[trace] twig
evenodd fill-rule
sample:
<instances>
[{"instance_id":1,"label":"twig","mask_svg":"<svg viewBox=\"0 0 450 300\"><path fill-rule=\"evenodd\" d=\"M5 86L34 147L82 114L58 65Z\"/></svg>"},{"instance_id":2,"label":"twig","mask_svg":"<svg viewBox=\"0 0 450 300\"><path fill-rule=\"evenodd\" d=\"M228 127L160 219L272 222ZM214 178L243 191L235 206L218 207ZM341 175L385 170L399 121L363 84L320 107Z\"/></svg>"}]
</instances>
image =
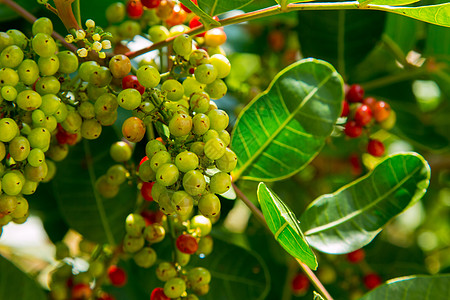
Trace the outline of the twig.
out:
<instances>
[{"instance_id":1,"label":"twig","mask_svg":"<svg viewBox=\"0 0 450 300\"><path fill-rule=\"evenodd\" d=\"M313 284L315 287L326 300L333 300L332 296L331 296L323 285L311 269L305 264L298 259L296 259L299 265L305 274ZM249 208L257 219L268 229L269 229L266 222L262 211L257 208L245 195L233 182L233 187L235 191L238 196Z\"/></svg>"},{"instance_id":2,"label":"twig","mask_svg":"<svg viewBox=\"0 0 450 300\"><path fill-rule=\"evenodd\" d=\"M26 20L31 23L35 23L34 22L37 18L21 6L15 2L11 0L1 0L0 3L3 3L9 7ZM75 45L67 43L63 37L54 31L53 30L52 36L56 39L60 41L67 49L71 51L76 52L77 48Z\"/></svg>"}]
</instances>

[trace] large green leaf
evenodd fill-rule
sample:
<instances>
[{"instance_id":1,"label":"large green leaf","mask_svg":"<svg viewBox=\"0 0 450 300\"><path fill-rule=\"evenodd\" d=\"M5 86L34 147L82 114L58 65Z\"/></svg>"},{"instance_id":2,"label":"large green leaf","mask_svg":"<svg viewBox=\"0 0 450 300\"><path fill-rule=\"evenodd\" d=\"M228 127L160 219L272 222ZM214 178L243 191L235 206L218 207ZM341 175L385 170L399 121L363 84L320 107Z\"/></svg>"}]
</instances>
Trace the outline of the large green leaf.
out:
<instances>
[{"instance_id":1,"label":"large green leaf","mask_svg":"<svg viewBox=\"0 0 450 300\"><path fill-rule=\"evenodd\" d=\"M341 188L334 193L321 196L313 202L301 216L301 227L310 245L323 252L338 254L350 252L369 244L387 222L407 208L413 205L424 195L429 184L430 174L430 169L426 161L419 155L415 153L402 153L389 156L366 175L351 183Z\"/></svg>"},{"instance_id":2,"label":"large green leaf","mask_svg":"<svg viewBox=\"0 0 450 300\"><path fill-rule=\"evenodd\" d=\"M198 0L198 5L201 9L207 13L212 16L216 15L236 9L239 9L254 2L256 0Z\"/></svg>"},{"instance_id":3,"label":"large green leaf","mask_svg":"<svg viewBox=\"0 0 450 300\"><path fill-rule=\"evenodd\" d=\"M331 133L335 123L341 112L341 104L343 97L343 82L341 77L329 63L314 59L305 59L291 65L280 72L274 79L268 89L252 101L242 112L233 130L231 144L238 157L238 163L232 178L238 178L262 181L272 181L286 178L297 172L311 161L318 153L324 144L325 140Z\"/></svg>"},{"instance_id":4,"label":"large green leaf","mask_svg":"<svg viewBox=\"0 0 450 300\"><path fill-rule=\"evenodd\" d=\"M445 275L423 276L418 276L402 277L390 280L386 283L378 287L361 298L360 300L396 299L421 300L448 300L450 297L450 274L443 274Z\"/></svg>"},{"instance_id":5,"label":"large green leaf","mask_svg":"<svg viewBox=\"0 0 450 300\"><path fill-rule=\"evenodd\" d=\"M44 300L48 299L43 291L43 289L38 285L36 281L31 278L26 274L19 269L13 264L2 256L0 256L0 283L0 299L17 300Z\"/></svg>"},{"instance_id":6,"label":"large green leaf","mask_svg":"<svg viewBox=\"0 0 450 300\"><path fill-rule=\"evenodd\" d=\"M202 22L203 23L207 26L213 25L217 25L220 26L220 23L212 18L212 17L205 12L196 5L190 0L180 0L181 4L182 3L189 9L194 13L201 18Z\"/></svg>"},{"instance_id":7,"label":"large green leaf","mask_svg":"<svg viewBox=\"0 0 450 300\"><path fill-rule=\"evenodd\" d=\"M257 253L224 241L218 238L214 237L214 249L212 253L204 258L195 255L191 256L189 266L195 267L200 266L208 269L212 276L209 293L200 298L206 300L226 300L235 299L258 300L266 299L270 286L270 276L266 264ZM159 281L156 277L154 268L147 269L139 268L131 261L129 274L130 274L129 282L136 283L137 288L150 293L154 287L163 286L163 282ZM168 261L172 260L171 256L173 249L169 239L163 243L154 245L160 259Z\"/></svg>"},{"instance_id":8,"label":"large green leaf","mask_svg":"<svg viewBox=\"0 0 450 300\"><path fill-rule=\"evenodd\" d=\"M121 185L119 194L111 199L103 199L95 188L96 179L106 173L107 169L113 162L109 155L109 146L118 139L112 127L105 127L99 139L91 141L83 141L71 149L67 158L58 165L58 173L53 182L55 193L62 215L70 226L79 232L87 239L100 243L108 243L117 244L125 233L124 222L125 218L133 209L136 197L136 189L126 183Z\"/></svg>"},{"instance_id":9,"label":"large green leaf","mask_svg":"<svg viewBox=\"0 0 450 300\"><path fill-rule=\"evenodd\" d=\"M410 18L406 18L395 14L388 14L386 24L385 32L397 45L403 52L404 56L412 49L413 49L416 44L419 37L418 30L419 25L420 27L420 22L416 20Z\"/></svg>"},{"instance_id":10,"label":"large green leaf","mask_svg":"<svg viewBox=\"0 0 450 300\"><path fill-rule=\"evenodd\" d=\"M317 259L307 243L299 226L299 222L295 215L277 195L263 183L261 182L257 188L258 198L260 205L268 226L281 246L292 256L302 261L312 269L317 269Z\"/></svg>"},{"instance_id":11,"label":"large green leaf","mask_svg":"<svg viewBox=\"0 0 450 300\"><path fill-rule=\"evenodd\" d=\"M347 74L368 55L380 39L383 32L386 14L379 12L341 10L339 11L303 11L298 13L299 22L297 31L301 47L302 54L306 57L313 57L325 60L331 63L346 80Z\"/></svg>"},{"instance_id":12,"label":"large green leaf","mask_svg":"<svg viewBox=\"0 0 450 300\"><path fill-rule=\"evenodd\" d=\"M390 12L416 19L433 24L443 26L450 27L450 3L444 3L446 4L431 5L427 6L409 7L395 7L384 5L374 5L370 4L369 7L373 9Z\"/></svg>"}]
</instances>

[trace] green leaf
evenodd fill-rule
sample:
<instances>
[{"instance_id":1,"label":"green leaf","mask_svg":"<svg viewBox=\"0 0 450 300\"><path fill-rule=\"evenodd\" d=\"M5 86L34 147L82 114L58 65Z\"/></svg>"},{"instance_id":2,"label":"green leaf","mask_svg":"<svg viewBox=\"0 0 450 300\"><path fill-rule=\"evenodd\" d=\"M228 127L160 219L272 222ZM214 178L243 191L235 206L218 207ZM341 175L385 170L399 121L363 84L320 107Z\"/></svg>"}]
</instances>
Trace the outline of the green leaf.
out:
<instances>
[{"instance_id":1,"label":"green leaf","mask_svg":"<svg viewBox=\"0 0 450 300\"><path fill-rule=\"evenodd\" d=\"M228 300L233 299L262 300L266 298L270 288L270 276L266 264L257 253L224 241L218 238L214 237L214 245L213 252L204 258L192 254L189 265L192 266L208 268L212 276L209 293L202 297L203 300ZM136 282L137 288L145 291L149 293L156 287L161 286L161 282L157 279L154 268L146 269L138 267L132 261L129 266L131 270L127 273L130 275L129 282ZM154 248L162 260L171 260L171 254L173 250L172 244L163 242L162 244L155 244Z\"/></svg>"},{"instance_id":2,"label":"green leaf","mask_svg":"<svg viewBox=\"0 0 450 300\"><path fill-rule=\"evenodd\" d=\"M383 32L386 15L385 13L370 11L357 11L341 10L339 11L303 11L298 13L299 24L297 31L303 56L308 57L313 57L325 60L335 66L339 73L346 79L348 73L366 57L376 45L381 38Z\"/></svg>"},{"instance_id":3,"label":"green leaf","mask_svg":"<svg viewBox=\"0 0 450 300\"><path fill-rule=\"evenodd\" d=\"M405 57L408 52L413 49L417 42L420 23L419 21L413 19L407 18L394 14L388 14L386 24L385 32L398 46L402 50Z\"/></svg>"},{"instance_id":4,"label":"green leaf","mask_svg":"<svg viewBox=\"0 0 450 300\"><path fill-rule=\"evenodd\" d=\"M268 89L252 101L242 112L233 130L231 145L238 157L237 167L233 173L233 178L238 178L261 181L273 181L286 178L297 172L311 161L318 153L324 144L326 138L331 134L335 123L341 112L341 104L343 97L343 82L341 77L329 63L314 59L304 59L282 70L274 79Z\"/></svg>"},{"instance_id":5,"label":"green leaf","mask_svg":"<svg viewBox=\"0 0 450 300\"><path fill-rule=\"evenodd\" d=\"M310 245L323 252L337 254L349 253L370 243L381 230L384 225L397 215L420 200L428 188L430 177L430 169L427 163L418 153L402 153L389 156L369 173L355 181L341 188L334 193L321 196L313 202L301 216L301 227Z\"/></svg>"},{"instance_id":6,"label":"green leaf","mask_svg":"<svg viewBox=\"0 0 450 300\"><path fill-rule=\"evenodd\" d=\"M136 196L136 190L131 185L122 184L118 195L111 199L103 199L94 187L97 178L104 175L113 162L109 155L109 145L117 141L117 137L111 127L105 127L99 139L91 141L85 140L70 149L68 157L58 165L58 172L53 182L56 197L62 214L70 227L76 230L89 240L100 243L117 244L122 238L125 233L124 220L134 207Z\"/></svg>"},{"instance_id":7,"label":"green leaf","mask_svg":"<svg viewBox=\"0 0 450 300\"><path fill-rule=\"evenodd\" d=\"M194 13L201 18L203 24L207 27L212 26L210 25L220 26L219 22L215 20L209 15L201 9L190 0L180 0L181 4L182 3L189 9Z\"/></svg>"},{"instance_id":8,"label":"green leaf","mask_svg":"<svg viewBox=\"0 0 450 300\"><path fill-rule=\"evenodd\" d=\"M437 299L449 299L450 293L450 274L445 274L443 275L426 276L420 275L396 278L389 281L363 296L360 300L396 299L420 300Z\"/></svg>"},{"instance_id":9,"label":"green leaf","mask_svg":"<svg viewBox=\"0 0 450 300\"><path fill-rule=\"evenodd\" d=\"M198 0L198 6L205 12L212 16L222 14L222 13L237 9L240 9L256 1L254 0Z\"/></svg>"},{"instance_id":10,"label":"green leaf","mask_svg":"<svg viewBox=\"0 0 450 300\"><path fill-rule=\"evenodd\" d=\"M440 26L450 27L450 3L444 3L446 4L431 5L427 6L409 7L393 7L385 5L369 5L370 8L399 14L405 16Z\"/></svg>"},{"instance_id":11,"label":"green leaf","mask_svg":"<svg viewBox=\"0 0 450 300\"><path fill-rule=\"evenodd\" d=\"M36 281L31 278L25 273L20 270L12 263L6 259L2 256L0 256L0 283L1 281L0 290L0 299L17 300L44 300L48 299L43 291L43 289L38 285Z\"/></svg>"},{"instance_id":12,"label":"green leaf","mask_svg":"<svg viewBox=\"0 0 450 300\"><path fill-rule=\"evenodd\" d=\"M393 6L406 5L418 2L421 0L358 0L358 2L362 5L372 4L381 5L388 5Z\"/></svg>"},{"instance_id":13,"label":"green leaf","mask_svg":"<svg viewBox=\"0 0 450 300\"><path fill-rule=\"evenodd\" d=\"M260 205L268 226L274 235L276 239L280 244L289 254L303 262L309 267L314 270L316 270L318 265L316 257L306 241L300 228L299 223L295 215L277 195L263 183L261 182L258 186L257 194Z\"/></svg>"}]
</instances>

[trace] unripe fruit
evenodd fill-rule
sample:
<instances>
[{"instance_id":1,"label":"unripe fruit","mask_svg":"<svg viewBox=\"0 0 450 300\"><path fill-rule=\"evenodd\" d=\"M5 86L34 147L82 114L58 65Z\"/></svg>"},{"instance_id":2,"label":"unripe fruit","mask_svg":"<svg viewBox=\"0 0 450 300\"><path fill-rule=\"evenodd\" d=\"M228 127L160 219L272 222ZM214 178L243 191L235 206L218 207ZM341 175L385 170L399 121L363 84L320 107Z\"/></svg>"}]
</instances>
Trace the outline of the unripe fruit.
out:
<instances>
[{"instance_id":1,"label":"unripe fruit","mask_svg":"<svg viewBox=\"0 0 450 300\"><path fill-rule=\"evenodd\" d=\"M142 140L145 134L146 130L145 124L144 124L142 120L136 117L131 117L126 120L125 121L122 126L122 133L123 135L128 141L133 142L138 142Z\"/></svg>"}]
</instances>

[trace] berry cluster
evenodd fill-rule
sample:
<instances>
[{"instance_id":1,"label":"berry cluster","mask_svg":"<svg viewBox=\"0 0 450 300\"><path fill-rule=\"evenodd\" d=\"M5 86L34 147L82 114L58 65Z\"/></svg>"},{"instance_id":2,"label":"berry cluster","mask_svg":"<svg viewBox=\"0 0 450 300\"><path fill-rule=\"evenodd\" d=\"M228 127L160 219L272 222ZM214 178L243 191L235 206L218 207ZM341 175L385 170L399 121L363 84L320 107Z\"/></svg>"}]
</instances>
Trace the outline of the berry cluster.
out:
<instances>
[{"instance_id":1,"label":"berry cluster","mask_svg":"<svg viewBox=\"0 0 450 300\"><path fill-rule=\"evenodd\" d=\"M345 135L351 138L358 138L365 132L369 135L371 129L375 124L384 129L388 130L392 128L395 124L396 119L395 112L391 109L389 104L384 101L378 101L372 97L368 97L364 98L364 89L359 85L355 84L348 87L342 109L341 117L347 117L344 130ZM369 139L367 146L367 152L372 155L378 157L383 155L385 151L383 143L376 139Z\"/></svg>"}]
</instances>

